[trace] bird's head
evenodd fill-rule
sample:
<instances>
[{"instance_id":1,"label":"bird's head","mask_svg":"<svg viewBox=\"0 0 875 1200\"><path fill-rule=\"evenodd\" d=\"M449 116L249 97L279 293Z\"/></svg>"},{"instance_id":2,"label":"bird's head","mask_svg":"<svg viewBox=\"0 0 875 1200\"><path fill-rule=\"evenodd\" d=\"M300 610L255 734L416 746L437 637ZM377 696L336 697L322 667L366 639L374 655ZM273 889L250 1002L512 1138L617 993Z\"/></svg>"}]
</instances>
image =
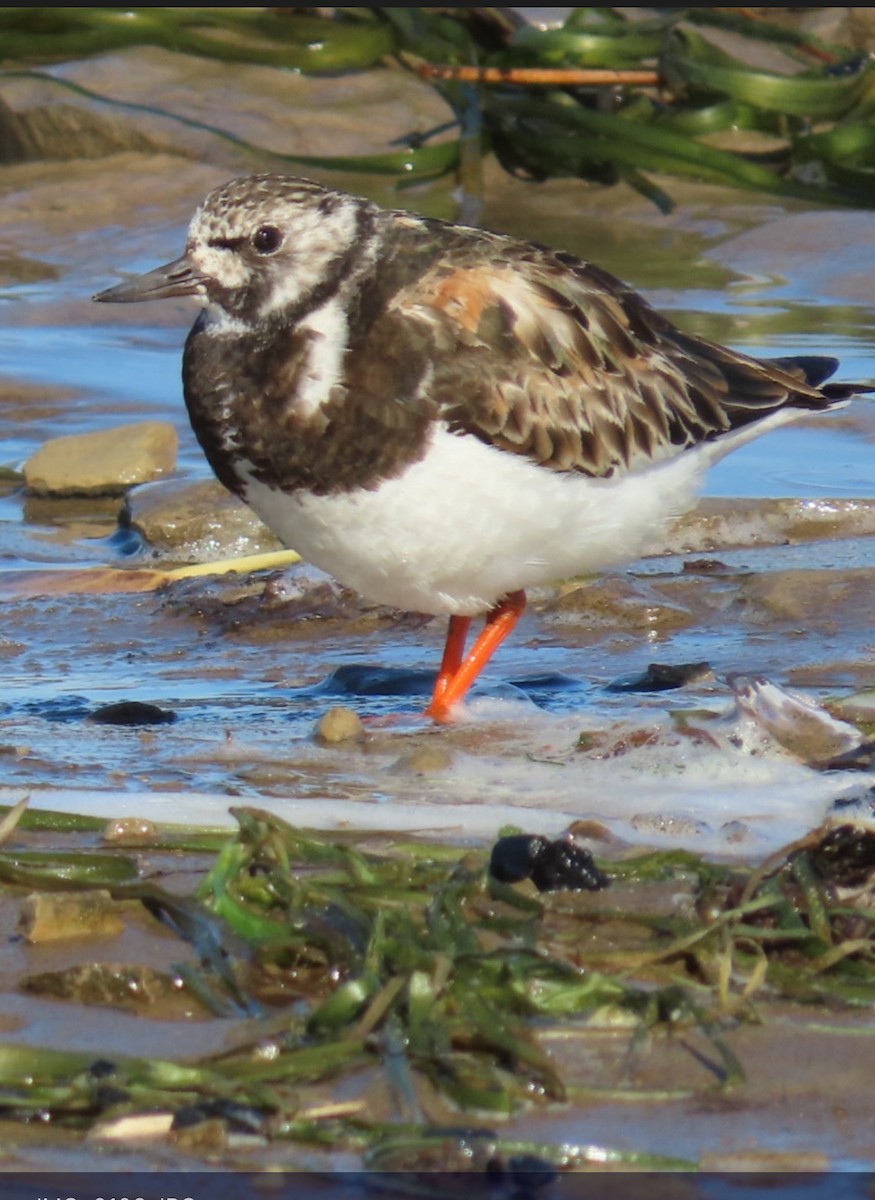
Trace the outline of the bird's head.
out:
<instances>
[{"instance_id":1,"label":"bird's head","mask_svg":"<svg viewBox=\"0 0 875 1200\"><path fill-rule=\"evenodd\" d=\"M230 181L211 192L191 220L184 254L174 261L98 294L95 299L102 302L131 302L185 296L201 297L214 320L249 327L273 318L292 320L315 307L335 291L357 256L357 249L373 223L374 208L369 202L304 179L277 175L254 175Z\"/></svg>"}]
</instances>

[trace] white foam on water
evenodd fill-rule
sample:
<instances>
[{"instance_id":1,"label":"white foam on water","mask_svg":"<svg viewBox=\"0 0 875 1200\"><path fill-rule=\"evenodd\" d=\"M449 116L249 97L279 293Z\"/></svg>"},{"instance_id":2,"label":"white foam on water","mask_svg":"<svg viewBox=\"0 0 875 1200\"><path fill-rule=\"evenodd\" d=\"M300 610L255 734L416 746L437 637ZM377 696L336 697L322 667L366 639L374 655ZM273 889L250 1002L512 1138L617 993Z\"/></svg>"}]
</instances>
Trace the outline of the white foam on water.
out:
<instances>
[{"instance_id":1,"label":"white foam on water","mask_svg":"<svg viewBox=\"0 0 875 1200\"><path fill-rule=\"evenodd\" d=\"M357 787L340 796L269 795L238 797L206 791L109 791L49 787L31 790L31 807L112 818L142 818L156 823L233 829L233 807L249 806L272 812L294 825L323 830L395 831L456 840L490 840L509 823L527 832L556 836L576 821L593 820L627 843L760 859L819 825L835 803L864 795L874 782L871 772L815 770L790 755L742 715L704 722L698 730L680 731L660 712L637 726L617 724L596 750L575 749L582 730L580 717L549 717L516 700L486 697L471 702L466 720L486 726L501 718L504 727L476 753L453 748L446 770L417 772L396 766L409 745L403 734L388 742L390 750L363 755L356 767ZM327 751L301 745L299 768L306 773L309 753L322 774ZM23 792L0 787L0 803L15 803Z\"/></svg>"}]
</instances>

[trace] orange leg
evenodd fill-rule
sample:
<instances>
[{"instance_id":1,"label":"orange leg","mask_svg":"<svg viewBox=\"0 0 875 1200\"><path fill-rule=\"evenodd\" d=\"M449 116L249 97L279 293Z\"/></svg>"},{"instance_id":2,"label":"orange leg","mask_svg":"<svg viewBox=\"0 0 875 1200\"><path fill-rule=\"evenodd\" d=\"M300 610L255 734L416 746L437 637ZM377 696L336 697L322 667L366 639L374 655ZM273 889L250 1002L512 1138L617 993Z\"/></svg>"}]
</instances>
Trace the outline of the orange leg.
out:
<instances>
[{"instance_id":1,"label":"orange leg","mask_svg":"<svg viewBox=\"0 0 875 1200\"><path fill-rule=\"evenodd\" d=\"M487 614L486 624L467 657L463 659L465 642L471 618L451 616L441 667L430 704L425 713L441 724L448 720L450 710L461 701L498 648L515 627L523 613L526 602L525 593L521 590L509 594Z\"/></svg>"},{"instance_id":2,"label":"orange leg","mask_svg":"<svg viewBox=\"0 0 875 1200\"><path fill-rule=\"evenodd\" d=\"M454 677L458 672L463 660L466 641L472 618L454 615L450 617L447 635L441 665L435 685L429 710L441 702Z\"/></svg>"}]
</instances>

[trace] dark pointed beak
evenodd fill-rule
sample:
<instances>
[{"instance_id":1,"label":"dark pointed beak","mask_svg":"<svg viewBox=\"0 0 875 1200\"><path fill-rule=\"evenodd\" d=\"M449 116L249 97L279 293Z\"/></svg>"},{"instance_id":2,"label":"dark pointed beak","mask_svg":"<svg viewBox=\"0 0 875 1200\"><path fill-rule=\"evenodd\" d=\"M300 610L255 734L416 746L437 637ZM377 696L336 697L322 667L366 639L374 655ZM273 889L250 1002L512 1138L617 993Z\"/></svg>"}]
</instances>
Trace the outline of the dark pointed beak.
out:
<instances>
[{"instance_id":1,"label":"dark pointed beak","mask_svg":"<svg viewBox=\"0 0 875 1200\"><path fill-rule=\"evenodd\" d=\"M194 266L186 254L176 260L96 294L93 298L97 302L127 303L204 294L206 279Z\"/></svg>"}]
</instances>

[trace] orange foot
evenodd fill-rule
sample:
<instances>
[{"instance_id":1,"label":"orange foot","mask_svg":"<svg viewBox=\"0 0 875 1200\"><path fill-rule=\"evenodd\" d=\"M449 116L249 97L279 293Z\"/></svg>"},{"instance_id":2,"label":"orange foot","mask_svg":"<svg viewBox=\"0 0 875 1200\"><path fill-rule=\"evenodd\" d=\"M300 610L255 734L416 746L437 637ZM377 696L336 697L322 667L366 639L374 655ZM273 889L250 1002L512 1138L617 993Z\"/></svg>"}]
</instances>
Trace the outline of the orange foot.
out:
<instances>
[{"instance_id":1,"label":"orange foot","mask_svg":"<svg viewBox=\"0 0 875 1200\"><path fill-rule=\"evenodd\" d=\"M524 591L520 590L509 594L488 612L485 625L467 657L464 657L465 645L471 622L471 617L451 616L441 665L430 704L425 713L438 723L446 723L450 718L450 710L462 700L495 652L516 626L525 608L526 600Z\"/></svg>"}]
</instances>

